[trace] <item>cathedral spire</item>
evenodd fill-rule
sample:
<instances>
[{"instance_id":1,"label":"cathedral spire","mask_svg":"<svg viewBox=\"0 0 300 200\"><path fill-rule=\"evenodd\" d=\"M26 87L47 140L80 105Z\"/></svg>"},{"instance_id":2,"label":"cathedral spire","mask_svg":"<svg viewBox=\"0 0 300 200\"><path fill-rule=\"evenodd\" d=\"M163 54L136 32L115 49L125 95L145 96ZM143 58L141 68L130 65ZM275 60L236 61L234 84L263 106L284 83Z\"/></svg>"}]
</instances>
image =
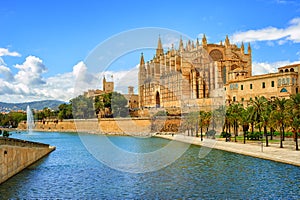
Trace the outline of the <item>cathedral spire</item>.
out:
<instances>
[{"instance_id":1,"label":"cathedral spire","mask_svg":"<svg viewBox=\"0 0 300 200\"><path fill-rule=\"evenodd\" d=\"M229 47L230 46L230 42L227 34L226 36L225 43L225 47Z\"/></svg>"},{"instance_id":2,"label":"cathedral spire","mask_svg":"<svg viewBox=\"0 0 300 200\"><path fill-rule=\"evenodd\" d=\"M205 34L203 34L202 42L202 46L207 46L207 40Z\"/></svg>"},{"instance_id":3,"label":"cathedral spire","mask_svg":"<svg viewBox=\"0 0 300 200\"><path fill-rule=\"evenodd\" d=\"M140 68L142 65L143 67L145 63L143 53L141 53L140 64Z\"/></svg>"},{"instance_id":4,"label":"cathedral spire","mask_svg":"<svg viewBox=\"0 0 300 200\"><path fill-rule=\"evenodd\" d=\"M158 41L158 45L156 51L156 55L157 57L161 55L163 55L163 51L162 44L160 36L159 35Z\"/></svg>"},{"instance_id":5,"label":"cathedral spire","mask_svg":"<svg viewBox=\"0 0 300 200\"><path fill-rule=\"evenodd\" d=\"M199 41L199 39L197 37L196 44L196 48L198 48L200 46Z\"/></svg>"},{"instance_id":6,"label":"cathedral spire","mask_svg":"<svg viewBox=\"0 0 300 200\"><path fill-rule=\"evenodd\" d=\"M251 54L251 50L250 43L248 43L248 52L246 53Z\"/></svg>"},{"instance_id":7,"label":"cathedral spire","mask_svg":"<svg viewBox=\"0 0 300 200\"><path fill-rule=\"evenodd\" d=\"M241 48L241 53L244 54L244 43L242 42L241 46L240 50Z\"/></svg>"},{"instance_id":8,"label":"cathedral spire","mask_svg":"<svg viewBox=\"0 0 300 200\"><path fill-rule=\"evenodd\" d=\"M103 91L105 91L106 79L104 74L103 76L103 81L102 88L103 86Z\"/></svg>"},{"instance_id":9,"label":"cathedral spire","mask_svg":"<svg viewBox=\"0 0 300 200\"><path fill-rule=\"evenodd\" d=\"M182 38L180 35L179 49L180 52L182 52L184 48Z\"/></svg>"}]
</instances>

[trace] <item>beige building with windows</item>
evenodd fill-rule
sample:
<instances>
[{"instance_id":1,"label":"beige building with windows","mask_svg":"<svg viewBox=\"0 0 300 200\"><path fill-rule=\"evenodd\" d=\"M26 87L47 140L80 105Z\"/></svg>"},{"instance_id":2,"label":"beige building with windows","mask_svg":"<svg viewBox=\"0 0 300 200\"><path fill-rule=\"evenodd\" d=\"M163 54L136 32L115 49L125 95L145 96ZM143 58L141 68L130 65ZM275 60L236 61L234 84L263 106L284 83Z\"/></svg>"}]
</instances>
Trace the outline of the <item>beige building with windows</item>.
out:
<instances>
[{"instance_id":1,"label":"beige building with windows","mask_svg":"<svg viewBox=\"0 0 300 200\"><path fill-rule=\"evenodd\" d=\"M277 73L252 76L252 51L249 43L246 51L243 42L239 47L233 43L231 45L227 35L223 44L222 40L219 44L208 44L204 34L201 45L198 39L195 43L192 41L188 41L185 46L181 38L177 50L172 44L172 48L165 52L162 47L161 39L159 37L156 53L152 60L145 62L143 54L141 56L139 70L138 91L139 89L139 104L140 108L167 107L195 107L208 106L214 104L216 99L227 103L238 102L246 104L251 99L257 96L264 96L267 98L284 97L288 97L292 94L298 93L298 87L300 83L299 75L298 71L300 64L285 66L279 68Z\"/></svg>"},{"instance_id":2,"label":"beige building with windows","mask_svg":"<svg viewBox=\"0 0 300 200\"><path fill-rule=\"evenodd\" d=\"M298 93L299 83L300 85L299 79L299 75L298 71L300 64L291 65L285 66L278 68L278 72L261 75L254 76L241 80L237 80L237 79L229 81L225 86L226 92L226 101L231 102L237 101L244 104L255 98L255 96L264 96L269 99L278 97L283 98L289 98L290 95Z\"/></svg>"}]
</instances>

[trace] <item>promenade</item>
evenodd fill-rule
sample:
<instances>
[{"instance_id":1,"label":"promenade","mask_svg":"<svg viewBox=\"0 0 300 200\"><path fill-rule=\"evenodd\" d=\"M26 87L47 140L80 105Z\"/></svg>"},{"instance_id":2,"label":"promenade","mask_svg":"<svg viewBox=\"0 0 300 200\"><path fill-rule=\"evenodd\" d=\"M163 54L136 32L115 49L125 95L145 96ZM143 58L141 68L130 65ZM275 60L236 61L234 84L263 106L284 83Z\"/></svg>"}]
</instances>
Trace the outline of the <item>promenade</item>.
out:
<instances>
[{"instance_id":1,"label":"promenade","mask_svg":"<svg viewBox=\"0 0 300 200\"><path fill-rule=\"evenodd\" d=\"M272 144L268 147L266 147L264 142L263 147L260 142L251 143L247 141L246 144L234 142L226 142L222 140L219 140L203 138L203 141L200 140L200 137L196 137L180 135L159 135L159 134L155 137L166 138L164 139L174 140L191 144L212 148L221 150L240 154L268 160L294 165L300 167L300 151L296 151L295 148L294 142L290 141L285 142L284 148L279 148L279 144Z\"/></svg>"}]
</instances>

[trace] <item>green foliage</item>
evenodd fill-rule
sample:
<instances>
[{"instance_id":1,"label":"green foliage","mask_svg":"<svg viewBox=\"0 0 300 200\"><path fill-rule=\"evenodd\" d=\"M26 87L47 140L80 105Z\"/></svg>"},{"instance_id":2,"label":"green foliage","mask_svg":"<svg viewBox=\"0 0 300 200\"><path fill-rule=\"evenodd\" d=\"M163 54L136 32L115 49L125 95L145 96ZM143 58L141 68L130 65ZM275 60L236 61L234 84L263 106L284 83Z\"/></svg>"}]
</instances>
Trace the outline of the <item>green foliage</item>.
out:
<instances>
[{"instance_id":1,"label":"green foliage","mask_svg":"<svg viewBox=\"0 0 300 200\"><path fill-rule=\"evenodd\" d=\"M153 117L160 116L168 116L168 112L167 112L163 110L159 111L153 115L155 116Z\"/></svg>"},{"instance_id":2,"label":"green foliage","mask_svg":"<svg viewBox=\"0 0 300 200\"><path fill-rule=\"evenodd\" d=\"M259 140L261 135L263 135L259 132L252 132L254 133L251 132L247 134L249 135L247 137L251 140Z\"/></svg>"},{"instance_id":3,"label":"green foliage","mask_svg":"<svg viewBox=\"0 0 300 200\"><path fill-rule=\"evenodd\" d=\"M61 104L58 108L59 108L58 117L60 120L65 119L71 119L73 118L72 109L72 105L70 104L63 103L65 104Z\"/></svg>"},{"instance_id":4,"label":"green foliage","mask_svg":"<svg viewBox=\"0 0 300 200\"><path fill-rule=\"evenodd\" d=\"M220 137L223 138L227 138L231 137L231 134L230 133L222 132L221 131Z\"/></svg>"},{"instance_id":5,"label":"green foliage","mask_svg":"<svg viewBox=\"0 0 300 200\"><path fill-rule=\"evenodd\" d=\"M111 96L111 107L113 114L114 117L127 117L129 115L129 111L127 107L128 103L126 98L121 94L116 92L113 92Z\"/></svg>"},{"instance_id":6,"label":"green foliage","mask_svg":"<svg viewBox=\"0 0 300 200\"><path fill-rule=\"evenodd\" d=\"M15 112L11 112L7 114L0 114L0 125L4 127L10 127L15 128L19 125L17 124L23 120L27 120L25 119L27 118L25 113Z\"/></svg>"},{"instance_id":7,"label":"green foliage","mask_svg":"<svg viewBox=\"0 0 300 200\"><path fill-rule=\"evenodd\" d=\"M73 117L77 119L84 119L93 118L95 117L95 113L93 104L93 100L82 95L81 95L77 97L72 99L70 102L72 106L73 110Z\"/></svg>"}]
</instances>

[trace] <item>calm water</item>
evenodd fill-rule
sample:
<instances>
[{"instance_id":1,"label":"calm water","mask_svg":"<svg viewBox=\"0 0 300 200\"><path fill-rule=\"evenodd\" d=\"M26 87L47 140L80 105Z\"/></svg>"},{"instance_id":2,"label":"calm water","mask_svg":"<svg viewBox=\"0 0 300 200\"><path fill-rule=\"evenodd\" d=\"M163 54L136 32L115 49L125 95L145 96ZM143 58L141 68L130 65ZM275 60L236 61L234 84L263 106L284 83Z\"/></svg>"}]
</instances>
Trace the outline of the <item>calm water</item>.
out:
<instances>
[{"instance_id":1,"label":"calm water","mask_svg":"<svg viewBox=\"0 0 300 200\"><path fill-rule=\"evenodd\" d=\"M216 150L211 151L203 160L198 157L199 147L191 146L180 159L167 167L154 172L136 174L117 171L108 167L95 159L85 148L77 134L61 133L35 133L35 135L18 134L14 133L13 137L48 143L58 148L47 157L0 185L0 199L52 199L56 198L63 199L300 199L300 168L293 166L249 157ZM147 152L167 144L167 140L157 138L141 139L126 137L111 137L112 142L130 150L140 152ZM93 135L86 135L86 137L102 137Z\"/></svg>"}]
</instances>

